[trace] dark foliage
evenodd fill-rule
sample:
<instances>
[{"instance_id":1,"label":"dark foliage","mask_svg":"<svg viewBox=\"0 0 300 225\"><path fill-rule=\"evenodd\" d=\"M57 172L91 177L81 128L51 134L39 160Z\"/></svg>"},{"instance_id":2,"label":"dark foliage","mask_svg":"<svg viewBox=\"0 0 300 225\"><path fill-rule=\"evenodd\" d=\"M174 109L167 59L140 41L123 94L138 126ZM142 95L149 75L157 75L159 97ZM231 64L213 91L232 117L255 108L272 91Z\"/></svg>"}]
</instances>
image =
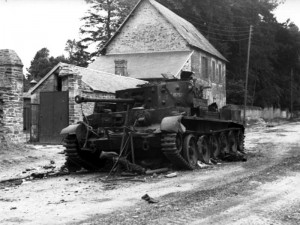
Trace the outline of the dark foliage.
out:
<instances>
[{"instance_id":1,"label":"dark foliage","mask_svg":"<svg viewBox=\"0 0 300 225\"><path fill-rule=\"evenodd\" d=\"M248 91L249 95L247 100L248 104L265 107L266 106L289 107L291 100L291 87L296 100L300 89L299 70L300 34L297 27L289 21L283 24L278 23L272 12L281 2L274 0L203 0L199 1L187 0L157 0L196 26L207 38L229 61L227 65L227 102L235 104L243 104L243 99L248 42L250 24L253 25L254 29L252 37ZM291 72L292 68L294 72L293 78L291 78Z\"/></svg>"},{"instance_id":2,"label":"dark foliage","mask_svg":"<svg viewBox=\"0 0 300 225\"><path fill-rule=\"evenodd\" d=\"M82 18L84 25L80 28L80 32L83 37L80 42L82 46L87 46L90 44L97 45L96 51L91 53L91 57L101 54L99 52L103 46L113 35L136 4L138 0L86 0L87 3L92 4L86 16Z\"/></svg>"},{"instance_id":3,"label":"dark foliage","mask_svg":"<svg viewBox=\"0 0 300 225\"><path fill-rule=\"evenodd\" d=\"M65 51L67 51L69 56L68 58L68 62L71 64L78 66L85 67L87 67L89 62L91 59L91 55L86 51L87 47L81 44L83 43L80 42L75 40L75 39L73 40L68 40L66 44Z\"/></svg>"},{"instance_id":4,"label":"dark foliage","mask_svg":"<svg viewBox=\"0 0 300 225\"><path fill-rule=\"evenodd\" d=\"M33 80L37 81L37 82L42 78L56 65L60 62L70 63L69 62L69 60L62 55L63 56L54 57L49 55L49 51L47 48L43 48L37 52L34 58L31 62L30 66L27 70L28 74L27 75L27 79L24 79L24 90L25 92L29 90L30 86L30 82Z\"/></svg>"}]
</instances>

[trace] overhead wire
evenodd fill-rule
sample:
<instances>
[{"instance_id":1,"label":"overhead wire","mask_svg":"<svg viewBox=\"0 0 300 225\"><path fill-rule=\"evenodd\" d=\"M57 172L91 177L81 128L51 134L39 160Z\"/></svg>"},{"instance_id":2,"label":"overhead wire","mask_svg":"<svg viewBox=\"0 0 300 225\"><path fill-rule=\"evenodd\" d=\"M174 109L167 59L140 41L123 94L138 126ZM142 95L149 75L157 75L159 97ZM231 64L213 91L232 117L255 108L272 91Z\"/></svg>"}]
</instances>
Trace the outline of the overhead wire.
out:
<instances>
[{"instance_id":1,"label":"overhead wire","mask_svg":"<svg viewBox=\"0 0 300 225\"><path fill-rule=\"evenodd\" d=\"M221 25L217 23L212 22L208 22L203 19L202 18L191 15L190 15L177 11L178 14L183 15L183 16L186 20L187 18L191 19L194 19L202 21L202 23L204 23L212 25L219 26L226 29L230 28L231 29L249 29L250 23L249 26L227 26ZM249 18L245 17L243 18L247 19ZM198 23L200 23L199 21Z\"/></svg>"},{"instance_id":2,"label":"overhead wire","mask_svg":"<svg viewBox=\"0 0 300 225\"><path fill-rule=\"evenodd\" d=\"M205 24L198 22L200 21L191 20L190 18L186 18L188 21L197 26L197 29L211 39L222 41L227 41L234 42L246 40L249 40L250 26L249 24L249 27L244 26L242 31L240 28L242 27L223 26L219 24L216 24L220 27L210 26L211 23L207 23ZM219 36L224 37L222 38L208 36L210 35ZM232 30L233 27L233 29L237 28L241 30ZM204 28L199 28L198 26L200 26ZM205 27L206 28L208 29L206 31ZM253 32L253 27L252 30Z\"/></svg>"},{"instance_id":3,"label":"overhead wire","mask_svg":"<svg viewBox=\"0 0 300 225\"><path fill-rule=\"evenodd\" d=\"M237 39L231 39L233 40L225 39L217 38L213 37L209 37L209 39L221 41L228 42L237 42L247 40L249 40L249 38Z\"/></svg>"},{"instance_id":4,"label":"overhead wire","mask_svg":"<svg viewBox=\"0 0 300 225\"><path fill-rule=\"evenodd\" d=\"M212 29L216 31L219 31L229 33L234 33L232 34L237 33L249 33L249 26L247 30L239 31L230 30L226 29L222 29L216 28L212 26L212 27L209 28ZM208 25L204 25L199 23L195 21L189 20L191 23L196 24L198 25L196 26L206 27L206 28L210 26Z\"/></svg>"}]
</instances>

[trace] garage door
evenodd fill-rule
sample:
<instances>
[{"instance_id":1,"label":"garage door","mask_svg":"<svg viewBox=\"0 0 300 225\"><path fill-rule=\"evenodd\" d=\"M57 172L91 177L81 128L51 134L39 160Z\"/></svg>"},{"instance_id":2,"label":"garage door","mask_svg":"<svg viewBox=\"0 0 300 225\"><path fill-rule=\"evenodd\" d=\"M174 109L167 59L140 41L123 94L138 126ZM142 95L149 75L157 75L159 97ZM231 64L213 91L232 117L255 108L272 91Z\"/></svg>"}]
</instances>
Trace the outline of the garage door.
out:
<instances>
[{"instance_id":1,"label":"garage door","mask_svg":"<svg viewBox=\"0 0 300 225\"><path fill-rule=\"evenodd\" d=\"M60 131L69 124L69 103L68 98L69 100L68 92L40 92L40 103L39 134L39 139L40 143L49 144L61 144L63 138L60 134Z\"/></svg>"}]
</instances>

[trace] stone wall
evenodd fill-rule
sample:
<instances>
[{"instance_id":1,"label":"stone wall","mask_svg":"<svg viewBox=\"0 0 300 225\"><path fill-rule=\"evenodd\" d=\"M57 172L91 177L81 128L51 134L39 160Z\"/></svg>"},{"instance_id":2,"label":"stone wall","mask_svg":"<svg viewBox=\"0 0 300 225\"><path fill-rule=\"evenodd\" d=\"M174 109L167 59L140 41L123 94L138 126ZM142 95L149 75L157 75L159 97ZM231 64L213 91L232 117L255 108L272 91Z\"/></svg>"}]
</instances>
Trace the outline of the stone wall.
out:
<instances>
[{"instance_id":1,"label":"stone wall","mask_svg":"<svg viewBox=\"0 0 300 225\"><path fill-rule=\"evenodd\" d=\"M106 54L120 53L127 53L150 52L177 51L185 51L190 49L187 47L186 42L179 34L173 26L155 9L153 7L147 0L141 3L140 9L142 10L137 10L134 14L125 25L124 27L116 37L110 44L107 49Z\"/></svg>"},{"instance_id":2,"label":"stone wall","mask_svg":"<svg viewBox=\"0 0 300 225\"><path fill-rule=\"evenodd\" d=\"M20 59L14 51L6 49L4 50L0 50L0 138L2 145L6 145L10 143L20 143L25 142L26 139L23 130L23 70L22 72L23 65Z\"/></svg>"},{"instance_id":3,"label":"stone wall","mask_svg":"<svg viewBox=\"0 0 300 225\"><path fill-rule=\"evenodd\" d=\"M291 114L288 109L284 109L269 107L264 108L253 106L247 106L245 115L247 120L263 118L261 119L270 120L271 120L279 118L283 119L287 119L291 118ZM240 111L241 109L241 117L243 120L244 116L244 107L242 106L234 106L237 107Z\"/></svg>"},{"instance_id":4,"label":"stone wall","mask_svg":"<svg viewBox=\"0 0 300 225\"><path fill-rule=\"evenodd\" d=\"M79 95L83 97L94 98L114 98L115 96L114 94L110 93L96 92L90 89L89 85L88 87L81 79L80 75L73 74L75 75L69 75L68 78L68 86L67 88L64 84L63 86L63 90L64 89L68 88L69 92L69 123L71 124L83 120L83 116L82 114L83 112L85 116L89 115L93 113L94 105L96 103L85 103L79 104L75 103L75 95Z\"/></svg>"}]
</instances>

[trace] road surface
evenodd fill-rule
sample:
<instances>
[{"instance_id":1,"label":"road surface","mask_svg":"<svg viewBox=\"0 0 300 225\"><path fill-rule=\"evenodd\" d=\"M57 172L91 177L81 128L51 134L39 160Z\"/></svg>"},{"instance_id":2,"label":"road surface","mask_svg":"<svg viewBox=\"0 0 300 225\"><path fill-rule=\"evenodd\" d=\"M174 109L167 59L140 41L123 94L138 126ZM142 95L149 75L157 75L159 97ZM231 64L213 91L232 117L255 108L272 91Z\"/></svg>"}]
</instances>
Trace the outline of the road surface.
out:
<instances>
[{"instance_id":1,"label":"road surface","mask_svg":"<svg viewBox=\"0 0 300 225\"><path fill-rule=\"evenodd\" d=\"M245 144L248 157L248 162L237 162L223 163L206 168L193 171L176 171L177 177L167 178L162 175L155 176L139 177L134 181L124 180L116 180L104 182L105 173L96 173L92 174L80 173L22 182L21 184L3 183L0 187L0 224L123 224L153 224L157 225L174 224L219 224L226 225L251 224L255 225L286 224L300 224L300 122L294 122L272 127L263 127L247 131ZM141 198L145 193L159 202L151 204Z\"/></svg>"}]
</instances>

